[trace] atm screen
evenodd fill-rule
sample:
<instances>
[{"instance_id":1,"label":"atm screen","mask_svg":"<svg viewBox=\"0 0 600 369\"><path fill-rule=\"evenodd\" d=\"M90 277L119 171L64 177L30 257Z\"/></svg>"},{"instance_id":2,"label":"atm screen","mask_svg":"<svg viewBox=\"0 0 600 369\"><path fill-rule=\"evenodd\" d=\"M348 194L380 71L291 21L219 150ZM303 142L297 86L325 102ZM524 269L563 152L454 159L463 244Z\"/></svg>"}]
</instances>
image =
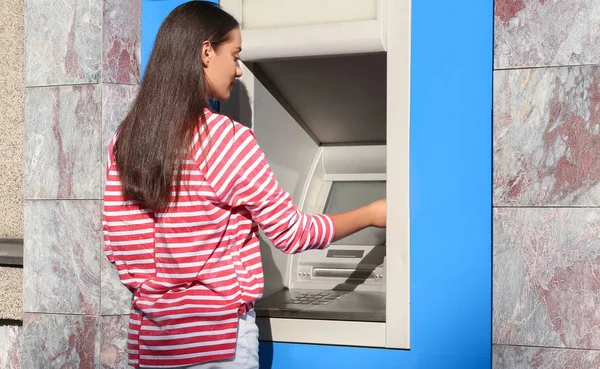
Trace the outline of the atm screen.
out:
<instances>
[{"instance_id":1,"label":"atm screen","mask_svg":"<svg viewBox=\"0 0 600 369\"><path fill-rule=\"evenodd\" d=\"M352 210L367 205L372 202L386 197L386 181L333 181L324 211L329 214L336 214ZM361 245L374 246L385 245L386 239L386 230L374 227L370 227L333 243L340 245Z\"/></svg>"}]
</instances>

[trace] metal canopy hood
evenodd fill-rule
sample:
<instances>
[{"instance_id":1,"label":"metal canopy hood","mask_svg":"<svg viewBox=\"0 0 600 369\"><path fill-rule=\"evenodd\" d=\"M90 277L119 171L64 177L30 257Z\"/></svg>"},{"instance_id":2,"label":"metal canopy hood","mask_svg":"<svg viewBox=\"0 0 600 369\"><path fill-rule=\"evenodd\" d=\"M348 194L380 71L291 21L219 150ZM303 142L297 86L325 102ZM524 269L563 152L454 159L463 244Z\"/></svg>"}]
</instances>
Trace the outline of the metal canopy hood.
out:
<instances>
[{"instance_id":1,"label":"metal canopy hood","mask_svg":"<svg viewBox=\"0 0 600 369\"><path fill-rule=\"evenodd\" d=\"M386 143L386 53L382 53L327 56L323 57L295 58L257 61L246 64L256 77L304 127L317 143L323 145L382 144Z\"/></svg>"}]
</instances>

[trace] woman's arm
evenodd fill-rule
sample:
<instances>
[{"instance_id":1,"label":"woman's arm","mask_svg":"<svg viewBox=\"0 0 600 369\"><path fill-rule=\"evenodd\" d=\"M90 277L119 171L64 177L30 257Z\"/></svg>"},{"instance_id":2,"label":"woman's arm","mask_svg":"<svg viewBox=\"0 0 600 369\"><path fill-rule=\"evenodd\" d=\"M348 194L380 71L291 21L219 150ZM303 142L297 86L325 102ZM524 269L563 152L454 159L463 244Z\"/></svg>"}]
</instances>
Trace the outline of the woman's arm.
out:
<instances>
[{"instance_id":1,"label":"woman's arm","mask_svg":"<svg viewBox=\"0 0 600 369\"><path fill-rule=\"evenodd\" d=\"M275 247L285 253L297 253L312 249L319 249L328 247L334 237L335 229L330 216L325 214L308 215L299 210L288 193L281 189L270 167L251 130L238 124L223 116L219 116L211 125L212 144L204 159L197 162L216 195L223 204L232 207L243 207L249 211L252 218Z\"/></svg>"},{"instance_id":2,"label":"woman's arm","mask_svg":"<svg viewBox=\"0 0 600 369\"><path fill-rule=\"evenodd\" d=\"M320 214L310 215L300 211L292 201L291 196L280 188L270 167L251 130L221 116L219 121L211 127L214 143L206 155L206 159L198 163L206 178L220 200L225 204L232 207L244 206L250 213L252 218L260 227L276 248L286 253L297 253L312 249L326 248L333 240L340 239L369 226L385 227L385 200L381 200L354 211L336 215Z\"/></svg>"},{"instance_id":3,"label":"woman's arm","mask_svg":"<svg viewBox=\"0 0 600 369\"><path fill-rule=\"evenodd\" d=\"M372 226L381 228L386 227L386 199L382 200L379 200L368 205L354 210L339 214L331 215L335 228L335 236L333 241L337 241L363 229Z\"/></svg>"}]
</instances>

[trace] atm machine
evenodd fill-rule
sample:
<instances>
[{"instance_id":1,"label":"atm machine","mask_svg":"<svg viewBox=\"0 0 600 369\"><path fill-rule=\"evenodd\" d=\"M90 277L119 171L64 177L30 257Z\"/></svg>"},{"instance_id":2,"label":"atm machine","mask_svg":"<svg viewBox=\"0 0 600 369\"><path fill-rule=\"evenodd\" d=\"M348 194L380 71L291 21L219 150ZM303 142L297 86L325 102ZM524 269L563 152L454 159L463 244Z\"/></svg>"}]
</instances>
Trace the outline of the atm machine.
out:
<instances>
[{"instance_id":1,"label":"atm machine","mask_svg":"<svg viewBox=\"0 0 600 369\"><path fill-rule=\"evenodd\" d=\"M409 318L409 245L409 178L410 0L220 0L221 6L241 21L243 74L229 100L221 105L221 111L241 123L251 126L282 188L288 192L302 211L309 213L339 213L359 207L381 198L387 198L388 220L386 229L369 228L334 243L326 250L313 250L287 256L271 246L264 236L261 242L265 287L263 298L255 305L261 340L408 349L410 345Z\"/></svg>"}]
</instances>

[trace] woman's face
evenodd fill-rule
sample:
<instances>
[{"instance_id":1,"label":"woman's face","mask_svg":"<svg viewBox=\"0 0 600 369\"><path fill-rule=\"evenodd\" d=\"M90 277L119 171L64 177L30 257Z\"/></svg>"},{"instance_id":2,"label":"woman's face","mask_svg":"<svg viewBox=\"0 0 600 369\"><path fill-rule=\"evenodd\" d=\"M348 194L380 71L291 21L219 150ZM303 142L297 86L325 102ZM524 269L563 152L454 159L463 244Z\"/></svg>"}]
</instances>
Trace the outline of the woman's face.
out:
<instances>
[{"instance_id":1,"label":"woman's face","mask_svg":"<svg viewBox=\"0 0 600 369\"><path fill-rule=\"evenodd\" d=\"M208 41L203 44L202 49L202 59L205 76L212 98L220 101L227 100L234 85L236 78L242 77L242 71L239 65L239 55L241 51L241 33L239 27L230 31L228 35L227 41L224 42L215 50Z\"/></svg>"}]
</instances>

